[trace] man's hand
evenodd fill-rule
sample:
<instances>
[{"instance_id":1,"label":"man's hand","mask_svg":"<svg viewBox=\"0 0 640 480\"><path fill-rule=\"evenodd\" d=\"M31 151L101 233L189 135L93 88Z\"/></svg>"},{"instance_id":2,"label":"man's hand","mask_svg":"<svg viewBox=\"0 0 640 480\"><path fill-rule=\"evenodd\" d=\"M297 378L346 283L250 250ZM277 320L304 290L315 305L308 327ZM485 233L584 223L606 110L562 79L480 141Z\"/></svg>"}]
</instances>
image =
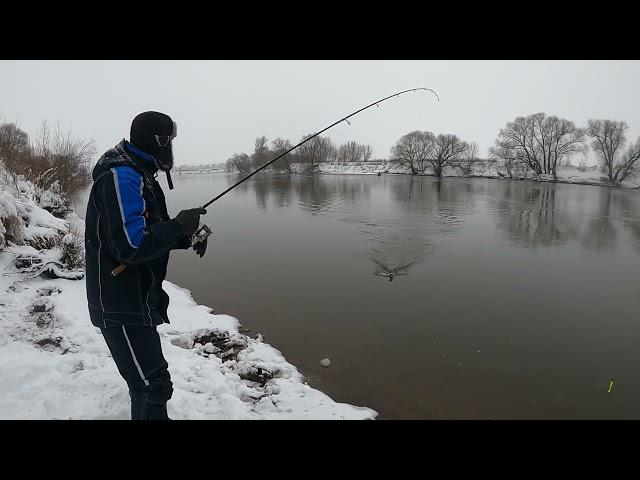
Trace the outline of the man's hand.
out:
<instances>
[{"instance_id":1,"label":"man's hand","mask_svg":"<svg viewBox=\"0 0 640 480\"><path fill-rule=\"evenodd\" d=\"M175 221L181 226L182 232L190 237L195 233L199 226L200 222L200 215L208 213L205 208L199 207L192 209L184 210L180 211L176 217L175 216Z\"/></svg>"},{"instance_id":2,"label":"man's hand","mask_svg":"<svg viewBox=\"0 0 640 480\"><path fill-rule=\"evenodd\" d=\"M206 251L207 247L207 238L204 239L204 240L197 243L193 246L193 248L198 255L202 258L204 255Z\"/></svg>"}]
</instances>

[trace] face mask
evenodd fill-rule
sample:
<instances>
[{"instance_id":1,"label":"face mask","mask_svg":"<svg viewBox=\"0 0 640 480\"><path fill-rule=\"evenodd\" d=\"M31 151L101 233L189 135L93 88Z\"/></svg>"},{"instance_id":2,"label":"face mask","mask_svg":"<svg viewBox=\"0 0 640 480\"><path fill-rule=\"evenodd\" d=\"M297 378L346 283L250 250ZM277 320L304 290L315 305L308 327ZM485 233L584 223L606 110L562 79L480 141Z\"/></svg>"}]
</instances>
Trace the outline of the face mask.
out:
<instances>
[{"instance_id":1,"label":"face mask","mask_svg":"<svg viewBox=\"0 0 640 480\"><path fill-rule=\"evenodd\" d=\"M169 134L154 134L155 145L151 154L154 156L158 169L168 172L173 166L173 162L172 141L177 135L177 124L172 120L172 128Z\"/></svg>"},{"instance_id":2,"label":"face mask","mask_svg":"<svg viewBox=\"0 0 640 480\"><path fill-rule=\"evenodd\" d=\"M151 111L141 113L134 118L131 127L130 142L134 147L139 149L147 154L152 156L158 170L166 171L169 188L173 190L173 185L171 181L170 172L173 166L172 140L177 137L177 124L167 115L162 113Z\"/></svg>"}]
</instances>

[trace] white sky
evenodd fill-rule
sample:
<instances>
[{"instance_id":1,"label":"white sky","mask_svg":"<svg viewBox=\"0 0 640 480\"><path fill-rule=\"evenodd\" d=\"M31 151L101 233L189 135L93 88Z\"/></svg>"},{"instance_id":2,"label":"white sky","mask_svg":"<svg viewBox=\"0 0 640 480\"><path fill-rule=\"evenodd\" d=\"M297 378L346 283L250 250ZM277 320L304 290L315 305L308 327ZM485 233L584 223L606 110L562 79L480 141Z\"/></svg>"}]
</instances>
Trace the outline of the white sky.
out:
<instances>
[{"instance_id":1,"label":"white sky","mask_svg":"<svg viewBox=\"0 0 640 480\"><path fill-rule=\"evenodd\" d=\"M439 94L441 101L426 93L407 94L368 110L327 132L335 144L351 140L372 145L375 158L386 158L392 145L403 135L413 130L429 130L435 133L455 133L465 140L478 142L482 157L493 143L501 127L516 117L542 111L569 119L583 127L589 118L607 118L627 121L631 127L627 136L635 140L640 133L640 61L318 61L0 61L0 121L16 121L28 134L35 134L42 119L70 130L77 137L94 138L99 154L128 136L130 121L140 111L155 110L169 114L177 122L179 135L174 144L176 164L220 163L236 152L252 153L254 138L264 134L271 140L279 136L287 138L295 144L303 134L315 132L368 103L398 91L416 87L431 87Z\"/></svg>"}]
</instances>

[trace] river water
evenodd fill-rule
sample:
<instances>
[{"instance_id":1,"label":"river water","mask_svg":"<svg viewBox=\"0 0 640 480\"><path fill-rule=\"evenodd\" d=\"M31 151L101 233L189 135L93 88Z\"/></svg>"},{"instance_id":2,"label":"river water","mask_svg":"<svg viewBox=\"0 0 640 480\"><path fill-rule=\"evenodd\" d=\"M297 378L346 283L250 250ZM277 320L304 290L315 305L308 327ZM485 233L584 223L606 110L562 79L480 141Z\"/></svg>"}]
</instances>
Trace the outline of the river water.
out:
<instances>
[{"instance_id":1,"label":"river water","mask_svg":"<svg viewBox=\"0 0 640 480\"><path fill-rule=\"evenodd\" d=\"M371 407L384 419L583 419L640 418L640 192L589 186L483 179L415 177L403 175L363 176L294 176L259 174L211 206L203 220L214 230L206 256L201 260L192 251L172 253L167 279L191 291L197 302L238 318L254 334L259 332L302 372L312 386L325 392L336 401ZM241 178L234 174L176 175L174 191L165 190L171 214L202 204ZM331 367L321 367L320 360L329 357Z\"/></svg>"}]
</instances>

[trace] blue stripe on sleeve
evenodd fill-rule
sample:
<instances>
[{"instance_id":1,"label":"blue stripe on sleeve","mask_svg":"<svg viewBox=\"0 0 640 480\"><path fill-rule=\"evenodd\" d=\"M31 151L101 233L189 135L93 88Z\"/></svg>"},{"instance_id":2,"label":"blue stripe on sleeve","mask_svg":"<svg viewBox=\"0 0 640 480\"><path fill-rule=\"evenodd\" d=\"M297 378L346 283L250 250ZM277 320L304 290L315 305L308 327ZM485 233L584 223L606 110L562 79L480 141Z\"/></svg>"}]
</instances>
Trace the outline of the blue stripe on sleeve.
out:
<instances>
[{"instance_id":1,"label":"blue stripe on sleeve","mask_svg":"<svg viewBox=\"0 0 640 480\"><path fill-rule=\"evenodd\" d=\"M131 167L121 166L110 169L113 174L116 191L125 233L130 246L137 249L142 242L145 224L145 220L143 216L145 208L145 203L142 196L143 182L142 176Z\"/></svg>"}]
</instances>

